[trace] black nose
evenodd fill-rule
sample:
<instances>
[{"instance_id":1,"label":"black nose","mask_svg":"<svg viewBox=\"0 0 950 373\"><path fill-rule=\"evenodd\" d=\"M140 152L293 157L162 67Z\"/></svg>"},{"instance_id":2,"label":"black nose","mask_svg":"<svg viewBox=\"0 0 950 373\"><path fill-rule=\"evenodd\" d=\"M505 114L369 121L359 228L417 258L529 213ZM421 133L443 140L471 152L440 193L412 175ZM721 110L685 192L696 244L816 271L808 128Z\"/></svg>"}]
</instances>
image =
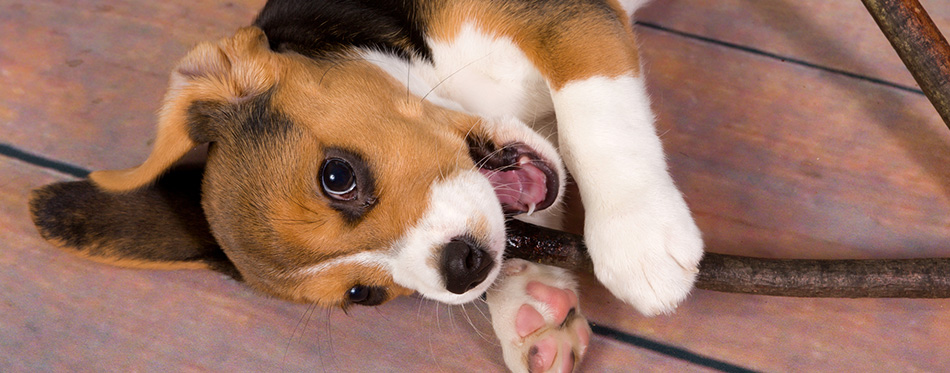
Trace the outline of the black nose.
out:
<instances>
[{"instance_id":1,"label":"black nose","mask_svg":"<svg viewBox=\"0 0 950 373\"><path fill-rule=\"evenodd\" d=\"M473 288L485 280L494 265L493 260L487 252L466 238L454 238L443 248L441 260L441 274L447 290L456 294L461 294Z\"/></svg>"}]
</instances>

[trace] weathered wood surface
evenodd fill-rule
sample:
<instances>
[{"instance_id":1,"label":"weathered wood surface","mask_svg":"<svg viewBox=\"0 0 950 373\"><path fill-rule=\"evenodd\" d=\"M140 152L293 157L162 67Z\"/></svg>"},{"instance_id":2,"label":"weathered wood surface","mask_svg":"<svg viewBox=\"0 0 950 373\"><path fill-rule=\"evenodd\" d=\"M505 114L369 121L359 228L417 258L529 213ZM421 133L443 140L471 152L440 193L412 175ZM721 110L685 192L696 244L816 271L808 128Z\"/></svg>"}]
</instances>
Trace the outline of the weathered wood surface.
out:
<instances>
[{"instance_id":1,"label":"weathered wood surface","mask_svg":"<svg viewBox=\"0 0 950 373\"><path fill-rule=\"evenodd\" d=\"M824 67L845 71L910 87L916 87L916 83L860 1L838 1L810 0L788 1L726 0L716 1L690 0L661 0L643 9L637 15L641 21L753 49L808 62ZM950 7L945 0L920 0L937 27L946 34L950 27Z\"/></svg>"},{"instance_id":2,"label":"weathered wood surface","mask_svg":"<svg viewBox=\"0 0 950 373\"><path fill-rule=\"evenodd\" d=\"M950 244L950 176L946 166L950 160L950 134L924 96L731 49L682 39L677 35L641 28L641 39L645 47L649 83L659 118L658 130L664 140L673 173L696 216L709 248L720 253L776 258L873 258L947 256Z\"/></svg>"},{"instance_id":3,"label":"weathered wood surface","mask_svg":"<svg viewBox=\"0 0 950 373\"><path fill-rule=\"evenodd\" d=\"M159 109L171 69L193 44L230 35L239 26L249 24L264 0L212 1L146 1L124 0L93 1L31 0L27 1L1 0L0 5L0 61L4 69L0 77L0 128L4 141L56 159L67 160L85 168L96 169L129 167L141 161L148 153L155 122L155 112Z\"/></svg>"},{"instance_id":4,"label":"weathered wood surface","mask_svg":"<svg viewBox=\"0 0 950 373\"><path fill-rule=\"evenodd\" d=\"M672 171L696 216L710 249L721 253L788 258L881 258L946 256L950 235L950 136L924 96L647 27L637 27L647 66L645 71ZM226 279L207 272L162 272L121 270L84 261L56 251L37 237L26 216L26 192L63 177L18 161L0 158L0 245L0 370L344 370L466 371L472 363L488 371L501 369L501 361L478 309L469 306L466 313L409 297L379 310L308 314L307 307L264 298ZM145 157L169 70L194 42L225 36L250 20L263 0L222 2L106 0L94 1L0 0L0 141L93 170L131 166ZM593 322L740 365L769 371L945 371L949 369L950 303L937 300L875 300L789 299L696 291L674 315L645 319L614 299L588 277L583 277L582 303ZM785 1L655 1L640 14L662 25L903 84L913 83L859 2ZM586 364L592 370L683 371L696 365L599 337ZM923 2L946 34L947 0Z\"/></svg>"}]
</instances>

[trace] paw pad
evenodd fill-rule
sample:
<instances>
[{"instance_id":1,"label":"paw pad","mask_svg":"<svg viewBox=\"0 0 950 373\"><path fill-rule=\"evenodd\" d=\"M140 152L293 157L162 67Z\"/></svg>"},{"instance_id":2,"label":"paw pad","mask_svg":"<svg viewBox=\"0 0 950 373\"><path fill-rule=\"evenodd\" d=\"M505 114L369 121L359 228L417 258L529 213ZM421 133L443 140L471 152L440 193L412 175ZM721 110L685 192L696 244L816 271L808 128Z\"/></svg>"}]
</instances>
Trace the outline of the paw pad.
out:
<instances>
[{"instance_id":1,"label":"paw pad","mask_svg":"<svg viewBox=\"0 0 950 373\"><path fill-rule=\"evenodd\" d=\"M509 272L489 294L488 300L496 333L501 341L507 365L515 372L571 372L584 354L591 338L591 332L586 320L581 314L573 280L567 272L558 268L548 267L526 262L515 262L513 267L517 270Z\"/></svg>"}]
</instances>

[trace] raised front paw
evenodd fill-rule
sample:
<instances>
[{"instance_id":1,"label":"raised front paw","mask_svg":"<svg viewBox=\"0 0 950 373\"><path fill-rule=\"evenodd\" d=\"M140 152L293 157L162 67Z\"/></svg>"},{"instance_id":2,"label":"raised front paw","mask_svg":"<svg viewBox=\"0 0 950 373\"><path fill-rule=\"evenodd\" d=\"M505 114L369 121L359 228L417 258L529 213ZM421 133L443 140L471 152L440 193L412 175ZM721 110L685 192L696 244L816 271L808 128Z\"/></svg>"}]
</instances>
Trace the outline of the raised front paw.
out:
<instances>
[{"instance_id":1,"label":"raised front paw","mask_svg":"<svg viewBox=\"0 0 950 373\"><path fill-rule=\"evenodd\" d=\"M598 280L617 297L630 304L646 316L670 312L688 295L694 284L703 251L701 234L679 192L673 187L629 206L614 206L605 210L588 209L585 225L585 238Z\"/></svg>"},{"instance_id":2,"label":"raised front paw","mask_svg":"<svg viewBox=\"0 0 950 373\"><path fill-rule=\"evenodd\" d=\"M566 270L532 263L518 259L511 259L505 262L502 277L488 293L487 297L494 330L501 343L506 364L512 372L572 372L586 351L591 335L590 327L580 311L575 283L572 277Z\"/></svg>"}]
</instances>

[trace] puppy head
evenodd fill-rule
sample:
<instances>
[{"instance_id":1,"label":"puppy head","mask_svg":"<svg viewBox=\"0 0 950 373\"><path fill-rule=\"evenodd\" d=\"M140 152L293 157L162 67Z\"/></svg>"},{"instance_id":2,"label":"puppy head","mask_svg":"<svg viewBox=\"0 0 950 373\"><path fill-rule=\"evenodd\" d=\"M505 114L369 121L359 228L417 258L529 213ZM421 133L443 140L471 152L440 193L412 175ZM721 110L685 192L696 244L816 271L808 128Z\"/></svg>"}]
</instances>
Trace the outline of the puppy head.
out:
<instances>
[{"instance_id":1,"label":"puppy head","mask_svg":"<svg viewBox=\"0 0 950 373\"><path fill-rule=\"evenodd\" d=\"M390 77L368 62L342 55L322 60L269 50L265 35L257 28L245 28L229 39L198 45L175 69L160 117L154 149L143 165L127 170L94 172L89 179L115 198L134 198L136 191L156 187L155 181L186 153L199 144L210 143L201 188L201 205L213 238L249 285L280 297L330 306L373 305L413 291L444 303L466 303L482 294L498 274L504 246L504 214L552 205L560 190L560 165L546 161L531 146L504 138L474 117L438 107L409 95ZM152 258L135 248L100 250L98 255L121 260L148 261ZM522 185L543 183L524 193L497 192L498 186L520 176ZM62 207L33 203L34 218L47 239L57 235L35 212ZM476 167L473 155L483 162Z\"/></svg>"}]
</instances>

